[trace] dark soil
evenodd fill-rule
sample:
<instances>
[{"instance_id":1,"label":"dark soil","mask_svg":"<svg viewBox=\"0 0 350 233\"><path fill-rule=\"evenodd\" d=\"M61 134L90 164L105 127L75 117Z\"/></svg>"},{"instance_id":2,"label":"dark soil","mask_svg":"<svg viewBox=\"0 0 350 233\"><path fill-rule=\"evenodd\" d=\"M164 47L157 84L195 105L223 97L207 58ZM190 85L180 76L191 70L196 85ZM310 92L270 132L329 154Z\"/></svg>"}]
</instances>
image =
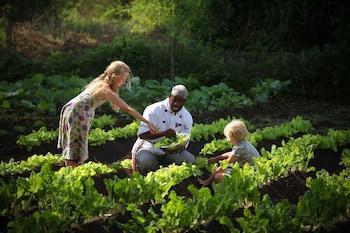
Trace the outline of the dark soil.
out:
<instances>
[{"instance_id":1,"label":"dark soil","mask_svg":"<svg viewBox=\"0 0 350 233\"><path fill-rule=\"evenodd\" d=\"M335 225L332 229L320 229L319 233L348 233L350 230L350 223L349 219L347 219L343 221L336 224Z\"/></svg>"},{"instance_id":2,"label":"dark soil","mask_svg":"<svg viewBox=\"0 0 350 233\"><path fill-rule=\"evenodd\" d=\"M122 233L124 232L119 225L121 223L126 223L132 217L129 215L116 214L118 215L113 215L109 217L98 217L95 219L93 219L86 223L78 226L74 226L74 227L67 231L67 233L92 233L101 232L118 233Z\"/></svg>"},{"instance_id":3,"label":"dark soil","mask_svg":"<svg viewBox=\"0 0 350 233\"><path fill-rule=\"evenodd\" d=\"M108 141L102 145L95 146L89 145L89 161L98 161L104 163L110 163L126 158L130 153L131 149L133 145L136 140L136 137L125 139L120 139L113 141ZM30 150L16 146L13 150L12 154L5 156L0 156L1 161L7 161L12 158L16 161L25 160L26 158L35 154L39 155L44 154L51 152L52 154L56 154L61 153L61 149L57 149L57 139L53 142L49 143L43 143L39 146L35 146Z\"/></svg>"},{"instance_id":4,"label":"dark soil","mask_svg":"<svg viewBox=\"0 0 350 233\"><path fill-rule=\"evenodd\" d=\"M131 138L125 139L119 139L112 142L108 142L100 146L89 146L89 154L90 158L88 158L92 161L98 161L104 163L110 163L127 158L131 158L131 151L132 147L136 140L136 136Z\"/></svg>"},{"instance_id":5,"label":"dark soil","mask_svg":"<svg viewBox=\"0 0 350 233\"><path fill-rule=\"evenodd\" d=\"M345 145L339 147L337 151L335 151L331 149L316 149L314 152L315 155L313 159L312 158L308 166L312 166L316 168L316 170L320 170L323 169L327 171L331 174L339 174L344 168L345 167L339 164L341 160L341 154L344 148L350 148L350 142L349 144Z\"/></svg>"},{"instance_id":6,"label":"dark soil","mask_svg":"<svg viewBox=\"0 0 350 233\"><path fill-rule=\"evenodd\" d=\"M0 233L4 233L7 232L7 225L11 220L9 217L5 216L0 216Z\"/></svg>"},{"instance_id":7,"label":"dark soil","mask_svg":"<svg viewBox=\"0 0 350 233\"><path fill-rule=\"evenodd\" d=\"M299 197L303 195L308 189L305 184L306 184L306 178L311 174L306 174L298 171L293 173L289 173L287 176L272 182L260 188L260 193L263 195L268 194L270 197L273 203L277 203L285 199L287 199L290 203L295 204L298 202Z\"/></svg>"}]
</instances>

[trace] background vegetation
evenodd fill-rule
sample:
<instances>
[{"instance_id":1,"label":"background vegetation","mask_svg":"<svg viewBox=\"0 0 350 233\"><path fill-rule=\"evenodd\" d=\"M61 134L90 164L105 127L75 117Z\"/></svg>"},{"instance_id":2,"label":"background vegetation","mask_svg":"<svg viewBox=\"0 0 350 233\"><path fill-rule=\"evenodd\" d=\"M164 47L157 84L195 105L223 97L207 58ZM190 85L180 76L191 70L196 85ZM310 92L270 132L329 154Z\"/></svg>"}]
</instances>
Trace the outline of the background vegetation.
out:
<instances>
[{"instance_id":1,"label":"background vegetation","mask_svg":"<svg viewBox=\"0 0 350 233\"><path fill-rule=\"evenodd\" d=\"M30 78L39 73L46 75L76 75L83 78L95 77L104 70L105 66L112 60L123 60L131 66L134 74L142 79L151 79L160 80L166 78L174 79L175 76L190 77L204 85L211 85L223 82L239 91L249 90L257 80L267 79L292 80L292 85L286 95L348 101L349 74L350 8L348 1L307 0L299 1L265 0L260 1L198 0L187 1L183 0L103 0L95 1L79 0L75 1L61 0L42 1L38 0L6 0L1 3L0 37L1 49L0 65L1 79L12 82L21 79Z\"/></svg>"}]
</instances>

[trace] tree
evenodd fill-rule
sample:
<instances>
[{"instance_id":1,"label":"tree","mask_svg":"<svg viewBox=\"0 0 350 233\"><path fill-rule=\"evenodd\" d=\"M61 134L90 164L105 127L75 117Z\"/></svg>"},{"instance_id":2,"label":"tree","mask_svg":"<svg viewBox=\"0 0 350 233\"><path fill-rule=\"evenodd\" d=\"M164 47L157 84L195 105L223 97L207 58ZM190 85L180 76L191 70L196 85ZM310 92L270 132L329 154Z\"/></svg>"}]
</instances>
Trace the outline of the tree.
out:
<instances>
[{"instance_id":1,"label":"tree","mask_svg":"<svg viewBox=\"0 0 350 233\"><path fill-rule=\"evenodd\" d=\"M0 7L1 12L3 12L3 16L6 21L6 46L10 53L14 52L15 50L14 42L15 40L13 31L16 23L20 22L24 22L32 19L40 13L50 6L51 1L49 0L48 1L32 0L28 1L24 0L5 0Z\"/></svg>"},{"instance_id":2,"label":"tree","mask_svg":"<svg viewBox=\"0 0 350 233\"><path fill-rule=\"evenodd\" d=\"M206 12L207 12L206 3L208 1L200 0L187 1L185 0L134 0L129 11L131 18L132 31L147 33L157 30L163 31L169 39L170 59L170 74L171 78L175 78L175 52L177 41L185 42L191 39L194 34L193 31L193 25L197 23L201 25L201 29L205 29L205 25L208 19Z\"/></svg>"}]
</instances>

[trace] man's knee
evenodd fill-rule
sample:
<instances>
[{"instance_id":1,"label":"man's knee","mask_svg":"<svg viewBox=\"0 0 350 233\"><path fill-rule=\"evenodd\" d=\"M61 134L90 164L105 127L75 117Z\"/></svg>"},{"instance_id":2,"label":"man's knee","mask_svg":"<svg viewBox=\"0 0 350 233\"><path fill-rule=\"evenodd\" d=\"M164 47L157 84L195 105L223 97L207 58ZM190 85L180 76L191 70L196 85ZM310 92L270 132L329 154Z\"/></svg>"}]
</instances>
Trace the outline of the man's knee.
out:
<instances>
[{"instance_id":1,"label":"man's knee","mask_svg":"<svg viewBox=\"0 0 350 233\"><path fill-rule=\"evenodd\" d=\"M185 150L180 153L182 158L183 158L184 162L190 163L194 163L195 159L194 155L193 155L189 152Z\"/></svg>"},{"instance_id":2,"label":"man's knee","mask_svg":"<svg viewBox=\"0 0 350 233\"><path fill-rule=\"evenodd\" d=\"M145 150L142 150L138 152L136 156L136 163L140 171L144 174L150 171L155 171L158 167L159 164L157 159L155 155L154 154L150 152Z\"/></svg>"},{"instance_id":3,"label":"man's knee","mask_svg":"<svg viewBox=\"0 0 350 233\"><path fill-rule=\"evenodd\" d=\"M172 157L170 158L173 163L174 161L176 165L180 165L184 162L189 163L193 163L195 161L195 157L189 152L185 150L181 152L176 154L172 155Z\"/></svg>"}]
</instances>

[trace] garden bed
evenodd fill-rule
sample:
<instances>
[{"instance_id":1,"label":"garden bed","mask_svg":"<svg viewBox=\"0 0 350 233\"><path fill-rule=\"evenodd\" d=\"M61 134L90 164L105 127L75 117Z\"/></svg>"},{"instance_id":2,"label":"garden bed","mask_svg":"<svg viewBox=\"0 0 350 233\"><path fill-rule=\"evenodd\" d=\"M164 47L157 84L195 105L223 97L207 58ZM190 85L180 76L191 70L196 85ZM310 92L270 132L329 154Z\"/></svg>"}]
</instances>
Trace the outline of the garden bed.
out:
<instances>
[{"instance_id":1,"label":"garden bed","mask_svg":"<svg viewBox=\"0 0 350 233\"><path fill-rule=\"evenodd\" d=\"M310 189L306 185L306 177L315 177L316 172L315 171L306 173L298 171L293 172L289 172L286 176L263 186L259 189L261 196L268 194L274 204L286 199L292 204L297 204L301 196ZM74 228L71 232L77 233L94 232L98 232L102 229L108 228L108 232L123 232L116 222L126 223L132 218L127 212L123 214L117 214L110 217L103 217L83 225L78 228ZM318 149L314 151L315 156L312 160L312 166L315 166L316 171L323 169L328 170L331 174L339 172L343 168L339 164L342 150L345 148L349 148L349 145L340 147L337 151L326 149ZM201 187L196 177L190 177L170 188L174 190L178 196L182 196L185 198L191 198L191 194L188 189L188 185L193 185L197 188ZM210 233L223 232L229 232L226 228L217 221L213 220L199 227L198 229L188 231L193 233L202 231ZM350 223L348 219L344 219L343 221L338 223L331 229L325 229L321 228L318 232L327 232L334 233L347 232L348 227L350 227ZM239 225L236 221L237 218L243 215L242 209L232 212L229 217L236 228L240 229ZM140 208L145 215L149 207L156 210L157 214L161 214L159 207L148 204L144 204ZM209 176L208 172L204 171L203 177ZM311 232L306 230L302 232ZM102 192L105 196L106 192ZM322 161L327 161L326 163Z\"/></svg>"}]
</instances>

